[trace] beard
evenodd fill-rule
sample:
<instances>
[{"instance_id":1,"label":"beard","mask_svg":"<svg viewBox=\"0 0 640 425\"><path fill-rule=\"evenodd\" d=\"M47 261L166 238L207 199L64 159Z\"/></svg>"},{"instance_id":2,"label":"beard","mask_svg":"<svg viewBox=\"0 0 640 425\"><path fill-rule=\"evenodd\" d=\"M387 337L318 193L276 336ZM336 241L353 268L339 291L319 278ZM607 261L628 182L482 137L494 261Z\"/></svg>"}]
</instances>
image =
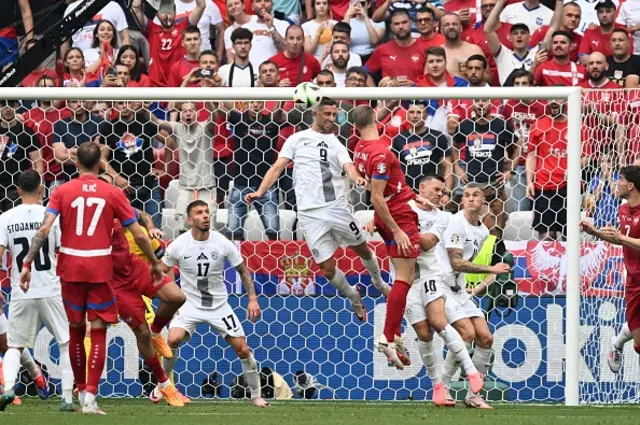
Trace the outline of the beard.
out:
<instances>
[{"instance_id":1,"label":"beard","mask_svg":"<svg viewBox=\"0 0 640 425\"><path fill-rule=\"evenodd\" d=\"M340 57L333 60L333 63L337 68L342 69L346 68L348 63L348 59L341 57Z\"/></svg>"}]
</instances>

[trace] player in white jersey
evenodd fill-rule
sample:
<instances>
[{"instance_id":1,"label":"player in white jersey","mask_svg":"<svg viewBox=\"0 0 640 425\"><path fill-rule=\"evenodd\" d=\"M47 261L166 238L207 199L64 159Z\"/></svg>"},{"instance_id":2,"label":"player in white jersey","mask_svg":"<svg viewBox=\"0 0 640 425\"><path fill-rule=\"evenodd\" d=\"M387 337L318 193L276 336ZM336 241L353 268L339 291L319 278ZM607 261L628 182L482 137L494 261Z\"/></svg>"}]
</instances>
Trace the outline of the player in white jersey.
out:
<instances>
[{"instance_id":1,"label":"player in white jersey","mask_svg":"<svg viewBox=\"0 0 640 425\"><path fill-rule=\"evenodd\" d=\"M472 261L480 250L489 234L487 227L480 221L480 214L485 201L484 189L476 183L469 183L463 188L462 209L451 217L437 250L438 256L442 265L444 279L442 287L448 299L446 305L447 319L459 333L463 339L469 343L475 341L474 351L472 361L479 372L485 376L491 365L491 350L493 339L482 310L477 306L466 289L466 280L465 273L501 274L510 272L510 265L502 263L491 266L473 264ZM451 379L461 364L450 350L446 357L442 381L447 389ZM490 408L481 397L469 390L465 399L465 405L474 408Z\"/></svg>"},{"instance_id":2,"label":"player in white jersey","mask_svg":"<svg viewBox=\"0 0 640 425\"><path fill-rule=\"evenodd\" d=\"M443 290L443 275L440 260L436 254L436 248L448 226L450 214L439 209L444 195L445 181L442 177L435 175L427 175L420 180L419 194L430 202L426 206L411 201L413 210L418 214L420 234L421 253L417 260L414 282L407 296L406 316L409 324L413 326L419 341L418 348L422 360L426 367L433 386L432 401L438 406L447 406L447 390L442 382L435 351L432 344L433 336L432 329L438 333L445 343L448 349L464 367L468 377L471 390L475 395L483 388L483 376L478 372L460 335L448 322L445 311L445 302L450 303Z\"/></svg>"},{"instance_id":3,"label":"player in white jersey","mask_svg":"<svg viewBox=\"0 0 640 425\"><path fill-rule=\"evenodd\" d=\"M28 285L21 286L19 280L23 260L29 249L30 242L44 220L45 207L41 205L42 189L40 174L33 170L26 170L19 176L18 189L22 203L0 216L0 258L6 249L13 259L11 274L12 294L9 312L7 345L8 349L4 356L3 369L5 392L0 398L0 412L13 402L15 395L14 391L21 364L25 366L35 383L39 394L44 399L48 397L48 385L39 368L35 363L29 351L33 346L42 322L55 338L59 346L63 396L60 411L72 411L76 410L72 403L73 376L69 354L69 334L68 323L61 296L61 284L56 272L57 259L55 249L60 246L60 230L56 221L34 264L34 270Z\"/></svg>"},{"instance_id":4,"label":"player in white jersey","mask_svg":"<svg viewBox=\"0 0 640 425\"><path fill-rule=\"evenodd\" d=\"M334 133L338 109L335 100L324 98L314 112L315 121L311 129L295 133L286 140L275 163L266 174L257 192L246 195L246 201L251 202L262 197L268 188L274 184L290 162L294 163L293 178L299 222L305 233L307 243L312 255L330 284L349 299L356 315L362 321L366 321L366 309L362 303L358 290L348 283L344 273L337 266L334 254L339 245L343 247L348 246L361 258L363 264L368 271L376 288L385 296L389 293L391 287L382 280L376 257L369 247L365 236L353 215L346 200L343 172L352 180L360 185L364 185L364 179L357 171L345 146L340 143Z\"/></svg>"},{"instance_id":5,"label":"player in white jersey","mask_svg":"<svg viewBox=\"0 0 640 425\"><path fill-rule=\"evenodd\" d=\"M241 360L244 376L251 390L252 403L259 407L267 407L268 403L262 398L259 372L255 360L247 343L242 324L228 303L228 296L223 277L225 260L229 262L238 272L249 299L247 310L249 320L254 321L258 319L261 313L252 279L240 253L235 245L220 233L210 230L210 213L207 203L201 200L191 201L187 207L186 214L191 230L179 236L168 247L162 261L165 273L171 273L175 265L180 269L181 288L186 296L186 301L169 325L168 343L173 353L173 358L163 358L163 367L168 375L172 372L178 357L176 351L181 343L190 339L198 324L207 323L228 342ZM157 387L153 395L155 399L163 397Z\"/></svg>"}]
</instances>

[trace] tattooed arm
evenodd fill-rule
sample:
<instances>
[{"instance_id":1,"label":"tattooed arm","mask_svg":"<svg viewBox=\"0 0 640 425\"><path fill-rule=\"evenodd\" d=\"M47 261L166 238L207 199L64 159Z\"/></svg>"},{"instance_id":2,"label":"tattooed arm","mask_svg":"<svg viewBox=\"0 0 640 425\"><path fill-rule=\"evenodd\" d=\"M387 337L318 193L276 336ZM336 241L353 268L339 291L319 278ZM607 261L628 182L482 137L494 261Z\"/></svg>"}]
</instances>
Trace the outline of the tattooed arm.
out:
<instances>
[{"instance_id":1,"label":"tattooed arm","mask_svg":"<svg viewBox=\"0 0 640 425\"><path fill-rule=\"evenodd\" d=\"M23 261L23 265L20 277L20 286L23 291L27 292L29 288L31 266L31 262L35 259L48 237L56 218L55 214L47 212L42 224L31 241L29 250Z\"/></svg>"},{"instance_id":2,"label":"tattooed arm","mask_svg":"<svg viewBox=\"0 0 640 425\"><path fill-rule=\"evenodd\" d=\"M472 263L472 261L463 259L463 250L455 248L448 248L447 251L453 270L457 272L472 273L480 273L497 274L508 273L510 270L510 266L504 263L499 263L493 266L481 265Z\"/></svg>"},{"instance_id":3,"label":"tattooed arm","mask_svg":"<svg viewBox=\"0 0 640 425\"><path fill-rule=\"evenodd\" d=\"M249 271L245 263L243 262L235 267L240 276L242 284L249 297L249 302L247 307L248 317L253 323L259 318L260 314L260 308L258 303L253 280Z\"/></svg>"}]
</instances>

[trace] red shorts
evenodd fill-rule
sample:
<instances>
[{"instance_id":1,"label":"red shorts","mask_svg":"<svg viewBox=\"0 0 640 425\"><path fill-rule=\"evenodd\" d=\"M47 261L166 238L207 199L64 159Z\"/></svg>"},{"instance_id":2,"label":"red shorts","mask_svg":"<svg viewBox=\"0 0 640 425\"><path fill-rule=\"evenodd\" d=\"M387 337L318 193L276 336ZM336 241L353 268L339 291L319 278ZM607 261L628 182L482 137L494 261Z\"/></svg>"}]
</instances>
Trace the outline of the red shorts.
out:
<instances>
[{"instance_id":1,"label":"red shorts","mask_svg":"<svg viewBox=\"0 0 640 425\"><path fill-rule=\"evenodd\" d=\"M632 332L636 329L640 328L640 277L635 277L629 275L627 279L625 291L626 311L626 317L629 328Z\"/></svg>"},{"instance_id":2,"label":"red shorts","mask_svg":"<svg viewBox=\"0 0 640 425\"><path fill-rule=\"evenodd\" d=\"M121 318L133 329L138 327L145 322L147 312L146 305L142 297L143 295L152 300L159 290L167 284L171 282L171 278L165 276L161 283L156 284L150 272L150 267L145 263L141 261L133 263L131 276L125 277L114 276L112 283L115 293L117 302L118 312Z\"/></svg>"},{"instance_id":3,"label":"red shorts","mask_svg":"<svg viewBox=\"0 0 640 425\"><path fill-rule=\"evenodd\" d=\"M61 279L61 291L65 309L69 322L74 323L82 323L86 320L93 321L101 318L105 323L110 324L118 323L118 313L115 295L110 283L91 283L67 282Z\"/></svg>"},{"instance_id":4,"label":"red shorts","mask_svg":"<svg viewBox=\"0 0 640 425\"><path fill-rule=\"evenodd\" d=\"M409 254L402 254L394 239L393 234L389 228L384 224L377 214L374 215L374 223L378 232L385 242L389 257L394 258L418 258L420 254L420 237L418 217L407 202L399 209L390 213L400 229L406 233L410 240L412 248Z\"/></svg>"}]
</instances>

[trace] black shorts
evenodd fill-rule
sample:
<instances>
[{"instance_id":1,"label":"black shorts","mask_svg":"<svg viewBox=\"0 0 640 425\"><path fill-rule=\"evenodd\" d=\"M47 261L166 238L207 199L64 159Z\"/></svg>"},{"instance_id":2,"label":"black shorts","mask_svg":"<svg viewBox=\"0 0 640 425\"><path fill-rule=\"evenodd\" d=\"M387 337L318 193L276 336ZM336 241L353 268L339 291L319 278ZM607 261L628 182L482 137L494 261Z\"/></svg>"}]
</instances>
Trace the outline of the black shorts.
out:
<instances>
[{"instance_id":1,"label":"black shorts","mask_svg":"<svg viewBox=\"0 0 640 425\"><path fill-rule=\"evenodd\" d=\"M566 233L567 215L566 204L567 190L566 186L557 190L536 190L534 200L534 209L533 230L540 232L545 232L553 231Z\"/></svg>"}]
</instances>

